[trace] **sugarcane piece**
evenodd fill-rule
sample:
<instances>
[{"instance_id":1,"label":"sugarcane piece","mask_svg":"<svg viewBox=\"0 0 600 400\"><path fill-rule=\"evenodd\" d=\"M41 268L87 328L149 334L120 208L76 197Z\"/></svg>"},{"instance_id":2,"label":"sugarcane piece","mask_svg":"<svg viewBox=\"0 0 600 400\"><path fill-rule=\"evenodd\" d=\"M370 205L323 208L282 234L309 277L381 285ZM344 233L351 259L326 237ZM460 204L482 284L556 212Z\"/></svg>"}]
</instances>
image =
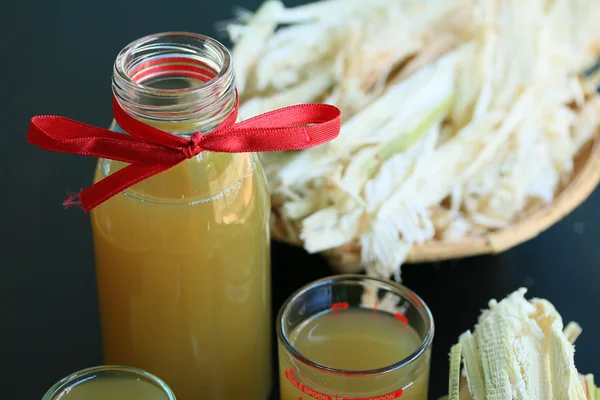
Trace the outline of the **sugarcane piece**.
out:
<instances>
[{"instance_id":1,"label":"sugarcane piece","mask_svg":"<svg viewBox=\"0 0 600 400\"><path fill-rule=\"evenodd\" d=\"M575 367L573 355L574 351L573 343L581 332L581 327L575 323L570 323L564 329L562 318L551 303L542 299L525 300L526 289L522 288L498 302L492 299L489 303L489 309L483 311L473 332L468 331L460 336L459 343L452 348L450 355L449 400L595 400L598 393L592 374L581 376ZM459 363L462 358L465 380L460 379Z\"/></svg>"},{"instance_id":2,"label":"sugarcane piece","mask_svg":"<svg viewBox=\"0 0 600 400\"><path fill-rule=\"evenodd\" d=\"M267 0L256 13L253 18L248 19L248 24L243 27L243 33L236 37L236 45L232 52L232 58L236 60L237 88L239 94L243 94L246 87L248 72L257 61L260 54L260 48L273 34L277 25L278 15L284 8L283 3L277 0Z\"/></svg>"},{"instance_id":3,"label":"sugarcane piece","mask_svg":"<svg viewBox=\"0 0 600 400\"><path fill-rule=\"evenodd\" d=\"M563 331L565 336L570 343L574 344L577 339L582 332L582 329L580 325L575 322L569 322Z\"/></svg>"},{"instance_id":4,"label":"sugarcane piece","mask_svg":"<svg viewBox=\"0 0 600 400\"><path fill-rule=\"evenodd\" d=\"M460 376L461 356L461 352L462 348L460 342L451 348L450 357L450 367L449 390L448 389L449 396L449 400L460 400Z\"/></svg>"}]
</instances>

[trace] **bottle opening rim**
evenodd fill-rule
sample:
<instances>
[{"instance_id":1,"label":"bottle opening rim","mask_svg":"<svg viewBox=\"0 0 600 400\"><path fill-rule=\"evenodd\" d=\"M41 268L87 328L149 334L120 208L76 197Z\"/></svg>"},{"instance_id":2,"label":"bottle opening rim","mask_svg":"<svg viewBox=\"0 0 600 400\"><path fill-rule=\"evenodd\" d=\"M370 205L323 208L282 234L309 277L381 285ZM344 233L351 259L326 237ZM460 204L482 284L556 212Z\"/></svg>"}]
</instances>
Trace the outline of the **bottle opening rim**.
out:
<instances>
[{"instance_id":1,"label":"bottle opening rim","mask_svg":"<svg viewBox=\"0 0 600 400\"><path fill-rule=\"evenodd\" d=\"M210 37L199 34L184 32L165 32L142 37L130 43L121 50L117 56L114 65L114 80L118 80L120 85L127 89L145 92L149 95L154 94L164 95L183 94L189 94L208 91L222 80L232 74L232 61L230 52L222 43ZM148 83L161 76L182 77L194 78L203 83L192 87L174 89L157 87Z\"/></svg>"}]
</instances>

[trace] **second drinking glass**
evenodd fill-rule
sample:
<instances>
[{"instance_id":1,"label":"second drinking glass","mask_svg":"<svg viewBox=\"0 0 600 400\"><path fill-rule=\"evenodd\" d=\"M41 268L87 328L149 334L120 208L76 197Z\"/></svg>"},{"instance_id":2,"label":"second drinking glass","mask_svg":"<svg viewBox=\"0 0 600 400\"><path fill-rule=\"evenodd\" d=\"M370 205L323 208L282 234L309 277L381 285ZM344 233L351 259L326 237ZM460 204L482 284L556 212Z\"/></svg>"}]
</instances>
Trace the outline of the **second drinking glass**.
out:
<instances>
[{"instance_id":1,"label":"second drinking glass","mask_svg":"<svg viewBox=\"0 0 600 400\"><path fill-rule=\"evenodd\" d=\"M434 331L432 316L424 302L414 293L405 287L391 282L359 275L340 275L317 281L301 289L288 299L279 312L277 330L279 345L279 371L281 391L281 400L297 400L301 398L312 398L322 400L390 400L402 396L402 400L427 400L431 347Z\"/></svg>"}]
</instances>

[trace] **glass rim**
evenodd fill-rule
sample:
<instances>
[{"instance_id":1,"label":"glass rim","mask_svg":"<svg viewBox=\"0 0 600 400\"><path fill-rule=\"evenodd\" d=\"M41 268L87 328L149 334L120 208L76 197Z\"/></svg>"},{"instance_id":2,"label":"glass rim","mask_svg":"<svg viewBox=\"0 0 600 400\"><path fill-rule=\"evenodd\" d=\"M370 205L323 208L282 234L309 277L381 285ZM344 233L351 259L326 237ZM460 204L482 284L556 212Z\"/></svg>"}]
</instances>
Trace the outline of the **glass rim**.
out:
<instances>
[{"instance_id":1,"label":"glass rim","mask_svg":"<svg viewBox=\"0 0 600 400\"><path fill-rule=\"evenodd\" d=\"M63 389L83 380L88 375L97 373L114 371L119 372L124 372L130 375L146 378L150 382L157 385L168 397L168 400L176 400L175 394L169 386L161 379L153 374L137 368L117 365L103 365L86 368L72 373L61 379L49 388L43 396L42 400L52 400L53 396Z\"/></svg>"},{"instance_id":2,"label":"glass rim","mask_svg":"<svg viewBox=\"0 0 600 400\"><path fill-rule=\"evenodd\" d=\"M435 329L433 316L427 304L412 290L401 284L384 279L355 274L340 274L322 278L307 284L297 290L284 301L277 315L277 337L287 351L296 359L313 368L335 374L341 374L365 376L379 375L392 372L408 366L420 358L431 345L433 340ZM386 286L389 291L399 294L419 311L425 323L426 332L420 346L411 354L397 362L387 366L366 370L353 370L334 368L312 361L297 350L290 341L284 329L284 315L290 305L302 295L311 290L343 281L373 281Z\"/></svg>"},{"instance_id":3,"label":"glass rim","mask_svg":"<svg viewBox=\"0 0 600 400\"><path fill-rule=\"evenodd\" d=\"M168 31L147 35L131 42L121 49L115 59L114 66L114 74L118 75L124 85L128 86L131 89L144 92L149 95L156 94L168 95L173 93L173 89L167 89L151 87L142 83L137 82L130 77L124 67L124 58L135 49L151 43L152 40L171 37L185 37L197 40L211 46L216 50L220 52L223 57L223 64L216 75L212 78L206 81L201 85L193 87L176 89L178 94L195 94L201 92L210 90L215 85L232 72L233 66L231 53L227 47L217 40L209 36L195 33L180 31Z\"/></svg>"}]
</instances>

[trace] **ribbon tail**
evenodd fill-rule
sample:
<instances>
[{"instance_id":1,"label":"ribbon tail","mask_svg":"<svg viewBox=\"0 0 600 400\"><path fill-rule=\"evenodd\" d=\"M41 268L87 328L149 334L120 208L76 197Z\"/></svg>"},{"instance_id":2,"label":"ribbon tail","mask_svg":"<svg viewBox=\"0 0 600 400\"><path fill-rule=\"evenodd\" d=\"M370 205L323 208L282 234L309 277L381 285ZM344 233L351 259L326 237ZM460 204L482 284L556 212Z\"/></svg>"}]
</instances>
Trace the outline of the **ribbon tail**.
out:
<instances>
[{"instance_id":1,"label":"ribbon tail","mask_svg":"<svg viewBox=\"0 0 600 400\"><path fill-rule=\"evenodd\" d=\"M174 165L164 164L132 164L110 175L78 193L81 206L86 213L110 198L137 183L172 167ZM64 201L67 206L78 205L77 198L72 195Z\"/></svg>"},{"instance_id":2,"label":"ribbon tail","mask_svg":"<svg viewBox=\"0 0 600 400\"><path fill-rule=\"evenodd\" d=\"M63 207L66 209L74 207L82 207L81 199L79 193L71 193L63 202Z\"/></svg>"}]
</instances>

